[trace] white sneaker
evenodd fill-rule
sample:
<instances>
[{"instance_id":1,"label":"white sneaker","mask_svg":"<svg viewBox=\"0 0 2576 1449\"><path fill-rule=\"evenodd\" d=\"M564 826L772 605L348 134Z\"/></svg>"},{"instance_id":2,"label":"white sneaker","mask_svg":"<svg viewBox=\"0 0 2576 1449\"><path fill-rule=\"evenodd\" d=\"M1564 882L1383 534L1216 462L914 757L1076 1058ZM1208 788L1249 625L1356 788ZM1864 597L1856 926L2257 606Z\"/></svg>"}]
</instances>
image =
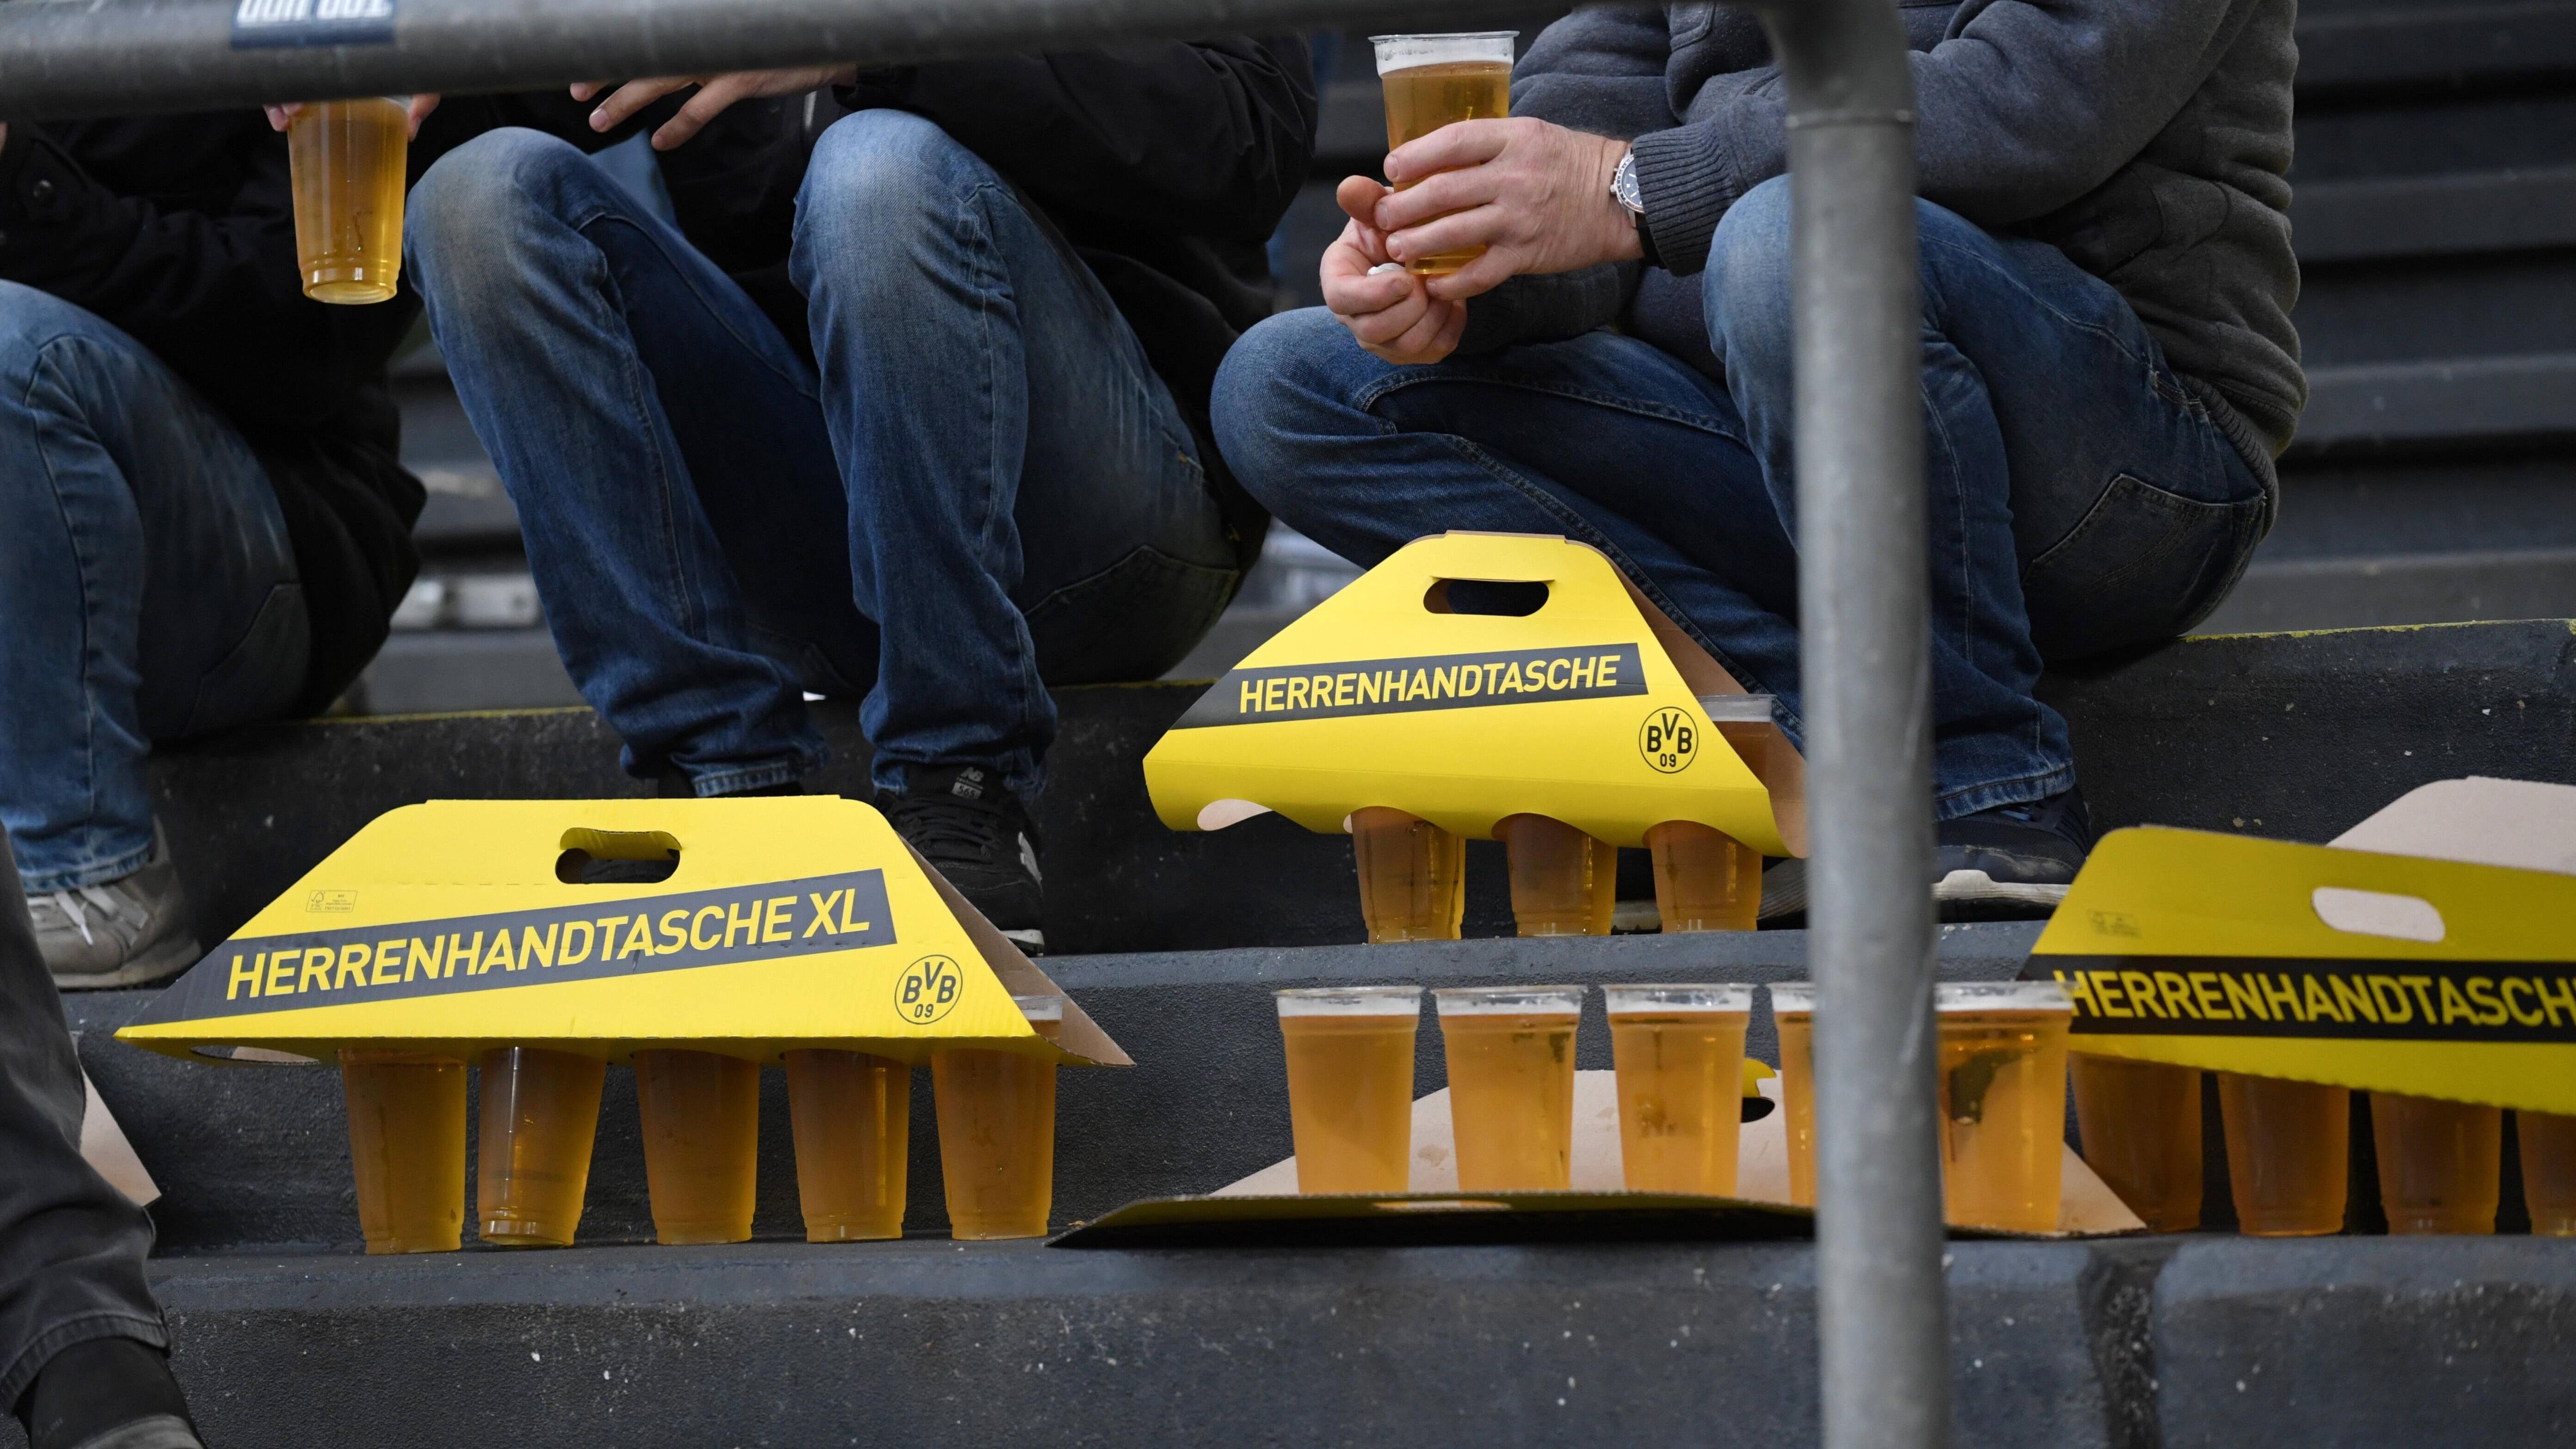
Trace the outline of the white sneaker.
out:
<instances>
[{"instance_id":1,"label":"white sneaker","mask_svg":"<svg viewBox=\"0 0 2576 1449\"><path fill-rule=\"evenodd\" d=\"M138 986L175 976L197 962L202 954L189 923L186 899L161 829L156 822L152 852L143 868L107 884L39 894L29 893L26 898L40 951L59 989L75 990Z\"/></svg>"}]
</instances>

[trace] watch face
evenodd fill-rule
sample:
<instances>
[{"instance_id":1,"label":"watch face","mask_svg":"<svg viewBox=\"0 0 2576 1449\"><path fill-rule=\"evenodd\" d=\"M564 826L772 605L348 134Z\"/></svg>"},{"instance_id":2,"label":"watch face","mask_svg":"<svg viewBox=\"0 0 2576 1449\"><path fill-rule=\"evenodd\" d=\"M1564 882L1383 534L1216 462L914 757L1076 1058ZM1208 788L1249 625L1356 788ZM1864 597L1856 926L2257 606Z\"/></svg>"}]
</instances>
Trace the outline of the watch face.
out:
<instances>
[{"instance_id":1,"label":"watch face","mask_svg":"<svg viewBox=\"0 0 2576 1449\"><path fill-rule=\"evenodd\" d=\"M1623 157L1615 170L1611 185L1614 197L1623 207L1634 213L1642 213L1642 195L1636 176L1634 157L1632 153Z\"/></svg>"}]
</instances>

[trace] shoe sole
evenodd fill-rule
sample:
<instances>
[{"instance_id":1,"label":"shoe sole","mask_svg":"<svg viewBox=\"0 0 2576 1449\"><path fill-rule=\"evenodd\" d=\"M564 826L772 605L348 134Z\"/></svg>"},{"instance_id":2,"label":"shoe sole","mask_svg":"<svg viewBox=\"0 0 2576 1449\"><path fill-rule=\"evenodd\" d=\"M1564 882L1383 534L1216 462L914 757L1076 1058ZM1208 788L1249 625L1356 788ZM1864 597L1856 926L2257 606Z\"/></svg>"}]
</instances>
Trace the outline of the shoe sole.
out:
<instances>
[{"instance_id":1,"label":"shoe sole","mask_svg":"<svg viewBox=\"0 0 2576 1449\"><path fill-rule=\"evenodd\" d=\"M1031 928L1019 929L1002 929L999 933L1027 952L1042 952L1046 949L1042 930Z\"/></svg>"},{"instance_id":2,"label":"shoe sole","mask_svg":"<svg viewBox=\"0 0 2576 1449\"><path fill-rule=\"evenodd\" d=\"M1934 888L1935 901L1952 903L2000 902L2054 908L2064 900L2070 889L2070 885L2003 882L1995 882L1985 871L1964 869L1949 872Z\"/></svg>"},{"instance_id":3,"label":"shoe sole","mask_svg":"<svg viewBox=\"0 0 2576 1449\"><path fill-rule=\"evenodd\" d=\"M180 974L201 959L203 954L193 940L179 939L164 942L108 971L92 973L52 973L57 990L101 990L148 985Z\"/></svg>"}]
</instances>

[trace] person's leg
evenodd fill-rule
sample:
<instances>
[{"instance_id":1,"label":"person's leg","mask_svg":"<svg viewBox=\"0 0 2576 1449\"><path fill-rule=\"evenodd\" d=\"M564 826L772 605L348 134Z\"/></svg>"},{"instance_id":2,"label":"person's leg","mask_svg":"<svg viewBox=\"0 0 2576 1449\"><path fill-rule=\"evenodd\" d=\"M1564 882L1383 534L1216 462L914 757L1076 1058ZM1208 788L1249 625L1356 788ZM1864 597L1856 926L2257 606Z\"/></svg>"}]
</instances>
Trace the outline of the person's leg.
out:
<instances>
[{"instance_id":1,"label":"person's leg","mask_svg":"<svg viewBox=\"0 0 2576 1449\"><path fill-rule=\"evenodd\" d=\"M160 1356L169 1340L143 1268L154 1237L150 1219L86 1163L78 1149L87 1096L74 1047L27 914L6 839L0 836L0 1164L0 1349L0 1410L18 1413L37 1446L80 1442L111 1427L165 1413L187 1428L186 1410ZM151 1443L193 1446L193 1434Z\"/></svg>"},{"instance_id":2,"label":"person's leg","mask_svg":"<svg viewBox=\"0 0 2576 1449\"><path fill-rule=\"evenodd\" d=\"M310 630L291 544L267 474L236 429L130 336L84 310L32 288L0 281L0 613L13 635L0 657L0 814L20 858L45 954L67 985L129 984L190 965L196 956L174 874L158 854L143 764L151 744L274 714L290 704L303 683Z\"/></svg>"},{"instance_id":3,"label":"person's leg","mask_svg":"<svg viewBox=\"0 0 2576 1449\"><path fill-rule=\"evenodd\" d=\"M1023 802L1037 791L1056 716L1045 683L1152 676L1186 651L1233 593L1235 560L1181 413L1096 277L996 171L928 119L880 109L844 117L819 139L799 198L793 270L808 306L831 435L848 495L848 555L857 606L882 632L878 677L862 711L879 788L903 792L922 771L981 770Z\"/></svg>"},{"instance_id":4,"label":"person's leg","mask_svg":"<svg viewBox=\"0 0 2576 1449\"><path fill-rule=\"evenodd\" d=\"M1559 534L1599 547L1649 597L1749 689L1779 694L1783 727L1797 733L1795 563L1724 390L1686 364L1642 342L1607 332L1424 367L1398 367L1369 356L1327 311L1312 309L1275 316L1250 331L1224 362L1214 400L1220 444L1237 477L1280 518L1352 561L1370 567L1415 538L1452 529Z\"/></svg>"},{"instance_id":5,"label":"person's leg","mask_svg":"<svg viewBox=\"0 0 2576 1449\"><path fill-rule=\"evenodd\" d=\"M2144 326L2114 289L2043 244L1997 238L1943 208L1920 202L1926 455L1931 550L1936 790L1942 819L2043 802L2074 787L2074 764L2064 720L2032 696L2044 657L2065 657L2177 633L2205 614L2232 583L2269 513L2261 483L2169 370ZM1704 291L1711 339L1782 519L1794 519L1788 180L1758 186L1728 211L1712 249Z\"/></svg>"},{"instance_id":6,"label":"person's leg","mask_svg":"<svg viewBox=\"0 0 2576 1449\"><path fill-rule=\"evenodd\" d=\"M623 739L627 770L644 778L683 776L703 796L791 786L824 755L802 705L801 686L863 687L873 668L873 631L850 605L842 493L811 370L741 289L573 146L531 131L494 131L442 158L412 191L407 224L409 263L467 412L513 499L554 636L576 685Z\"/></svg>"}]
</instances>

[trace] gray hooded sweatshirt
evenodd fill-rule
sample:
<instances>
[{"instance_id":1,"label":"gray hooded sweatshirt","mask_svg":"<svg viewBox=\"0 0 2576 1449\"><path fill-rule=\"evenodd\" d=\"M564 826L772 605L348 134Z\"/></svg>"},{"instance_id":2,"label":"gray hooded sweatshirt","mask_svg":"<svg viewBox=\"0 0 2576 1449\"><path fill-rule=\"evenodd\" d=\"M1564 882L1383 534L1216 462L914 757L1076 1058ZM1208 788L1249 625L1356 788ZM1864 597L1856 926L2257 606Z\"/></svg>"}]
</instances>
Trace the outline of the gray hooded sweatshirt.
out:
<instances>
[{"instance_id":1,"label":"gray hooded sweatshirt","mask_svg":"<svg viewBox=\"0 0 2576 1449\"><path fill-rule=\"evenodd\" d=\"M1898 0L1913 53L1919 194L1996 233L2045 241L2120 291L2259 476L2268 479L2306 400L2291 312L2299 284L2287 217L2296 0ZM1718 221L1738 196L1786 169L1785 86L1752 14L1709 3L1661 7L1579 11L1547 28L1517 66L1513 112L1633 142L1656 268L1599 268L1558 278L1522 278L1471 305L1469 349L1576 333L1607 322L1710 366L1698 286L1676 280L1703 270Z\"/></svg>"}]
</instances>

